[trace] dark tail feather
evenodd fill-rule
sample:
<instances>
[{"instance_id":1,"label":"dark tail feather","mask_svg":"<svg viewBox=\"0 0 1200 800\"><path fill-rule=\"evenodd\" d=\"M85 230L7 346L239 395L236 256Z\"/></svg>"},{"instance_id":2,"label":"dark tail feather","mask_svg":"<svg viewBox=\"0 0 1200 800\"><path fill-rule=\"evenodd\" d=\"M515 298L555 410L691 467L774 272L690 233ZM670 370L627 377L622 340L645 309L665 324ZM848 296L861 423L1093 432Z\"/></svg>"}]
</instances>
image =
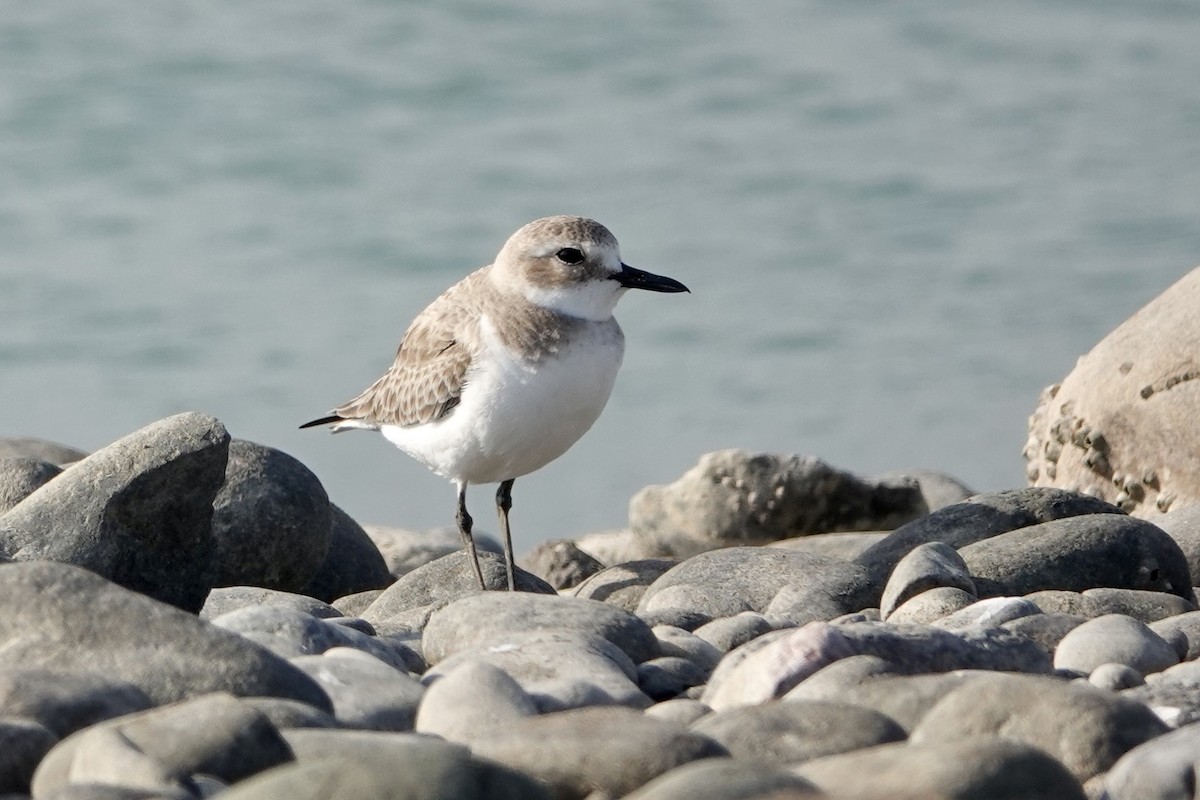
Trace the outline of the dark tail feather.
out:
<instances>
[{"instance_id":1,"label":"dark tail feather","mask_svg":"<svg viewBox=\"0 0 1200 800\"><path fill-rule=\"evenodd\" d=\"M299 426L300 429L303 429L342 421L345 418L335 415L331 415L307 422Z\"/></svg>"}]
</instances>

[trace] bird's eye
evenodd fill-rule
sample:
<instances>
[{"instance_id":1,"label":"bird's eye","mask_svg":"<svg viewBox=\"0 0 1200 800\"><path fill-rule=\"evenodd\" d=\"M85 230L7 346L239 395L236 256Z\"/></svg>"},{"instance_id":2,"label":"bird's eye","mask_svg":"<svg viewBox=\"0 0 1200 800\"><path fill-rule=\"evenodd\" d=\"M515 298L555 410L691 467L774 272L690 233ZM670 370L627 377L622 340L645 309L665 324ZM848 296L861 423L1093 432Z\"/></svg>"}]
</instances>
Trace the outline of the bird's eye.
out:
<instances>
[{"instance_id":1,"label":"bird's eye","mask_svg":"<svg viewBox=\"0 0 1200 800\"><path fill-rule=\"evenodd\" d=\"M584 255L580 249L567 247L561 249L556 253L556 257L562 262L569 265L573 265L581 263L584 259Z\"/></svg>"}]
</instances>

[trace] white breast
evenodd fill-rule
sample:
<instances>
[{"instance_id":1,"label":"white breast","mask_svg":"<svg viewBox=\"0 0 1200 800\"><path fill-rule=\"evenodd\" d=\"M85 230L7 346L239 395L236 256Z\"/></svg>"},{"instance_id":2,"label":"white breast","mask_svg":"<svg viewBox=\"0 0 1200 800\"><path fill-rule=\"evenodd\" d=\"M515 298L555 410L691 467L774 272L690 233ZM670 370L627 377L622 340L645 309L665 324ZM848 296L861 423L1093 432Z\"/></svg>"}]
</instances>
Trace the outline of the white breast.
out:
<instances>
[{"instance_id":1,"label":"white breast","mask_svg":"<svg viewBox=\"0 0 1200 800\"><path fill-rule=\"evenodd\" d=\"M446 419L415 427L381 426L381 431L390 441L445 478L473 483L493 483L531 473L560 456L594 424L609 398L624 352L623 336L614 319L593 323L574 332L581 334L559 344L558 351L537 363L527 362L501 345L489 321L482 319L485 353L470 367L461 402Z\"/></svg>"}]
</instances>

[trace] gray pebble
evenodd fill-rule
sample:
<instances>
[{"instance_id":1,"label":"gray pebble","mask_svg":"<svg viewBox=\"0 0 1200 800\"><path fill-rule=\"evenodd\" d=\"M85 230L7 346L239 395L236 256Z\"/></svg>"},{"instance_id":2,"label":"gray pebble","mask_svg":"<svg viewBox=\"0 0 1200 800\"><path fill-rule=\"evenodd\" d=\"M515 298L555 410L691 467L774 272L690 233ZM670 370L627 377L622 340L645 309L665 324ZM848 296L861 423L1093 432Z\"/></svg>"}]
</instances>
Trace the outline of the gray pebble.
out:
<instances>
[{"instance_id":1,"label":"gray pebble","mask_svg":"<svg viewBox=\"0 0 1200 800\"><path fill-rule=\"evenodd\" d=\"M912 596L888 614L888 620L895 623L905 623L928 624L950 615L975 603L978 599L971 593L955 587L936 587Z\"/></svg>"},{"instance_id":2,"label":"gray pebble","mask_svg":"<svg viewBox=\"0 0 1200 800\"><path fill-rule=\"evenodd\" d=\"M901 558L889 577L882 594L880 609L883 618L887 619L895 609L911 598L931 589L944 587L957 589L976 597L975 585L964 562L954 548L942 542L927 542L914 548Z\"/></svg>"},{"instance_id":3,"label":"gray pebble","mask_svg":"<svg viewBox=\"0 0 1200 800\"><path fill-rule=\"evenodd\" d=\"M1189 800L1195 796L1197 773L1200 769L1200 726L1189 725L1144 743L1124 754L1103 778L1104 800Z\"/></svg>"},{"instance_id":4,"label":"gray pebble","mask_svg":"<svg viewBox=\"0 0 1200 800\"><path fill-rule=\"evenodd\" d=\"M1161 671L1178 663L1178 656L1174 648L1140 621L1124 615L1110 614L1090 620L1073 629L1060 642L1054 654L1054 667L1089 673L1103 664L1112 663L1124 664L1143 675Z\"/></svg>"},{"instance_id":5,"label":"gray pebble","mask_svg":"<svg viewBox=\"0 0 1200 800\"><path fill-rule=\"evenodd\" d=\"M716 619L698 628L694 632L698 637L709 642L722 653L727 652L773 629L766 618L756 612L743 612L733 616Z\"/></svg>"},{"instance_id":6,"label":"gray pebble","mask_svg":"<svg viewBox=\"0 0 1200 800\"><path fill-rule=\"evenodd\" d=\"M475 737L493 729L502 729L514 720L534 715L538 712L534 701L509 674L494 665L481 661L469 661L433 681L427 688L419 706L415 726L416 731L438 735L449 741L467 744Z\"/></svg>"},{"instance_id":7,"label":"gray pebble","mask_svg":"<svg viewBox=\"0 0 1200 800\"><path fill-rule=\"evenodd\" d=\"M664 559L650 559L626 562L609 567L589 577L575 588L573 594L577 597L605 602L619 607L630 612L635 612L647 587L678 562L674 560Z\"/></svg>"},{"instance_id":8,"label":"gray pebble","mask_svg":"<svg viewBox=\"0 0 1200 800\"><path fill-rule=\"evenodd\" d=\"M433 613L423 632L423 653L431 665L457 653L482 646L493 640L504 640L512 634L551 629L603 637L621 649L636 663L658 656L658 643L648 625L636 616L616 607L596 601L572 597L545 596L518 592L489 592L475 594L454 601Z\"/></svg>"},{"instance_id":9,"label":"gray pebble","mask_svg":"<svg viewBox=\"0 0 1200 800\"><path fill-rule=\"evenodd\" d=\"M1108 663L1094 668L1088 678L1088 682L1098 688L1115 692L1145 684L1143 676L1136 670L1124 664Z\"/></svg>"},{"instance_id":10,"label":"gray pebble","mask_svg":"<svg viewBox=\"0 0 1200 800\"><path fill-rule=\"evenodd\" d=\"M350 727L382 731L411 731L424 688L419 681L375 658L359 651L347 653L330 650L324 655L306 655L291 659L291 663L308 675L321 686L332 702L334 716L340 724Z\"/></svg>"},{"instance_id":11,"label":"gray pebble","mask_svg":"<svg viewBox=\"0 0 1200 800\"><path fill-rule=\"evenodd\" d=\"M795 772L836 797L873 798L935 798L953 800L1086 800L1079 782L1056 760L1040 749L1020 742L993 736L976 736L950 741L889 744L811 761L796 768Z\"/></svg>"},{"instance_id":12,"label":"gray pebble","mask_svg":"<svg viewBox=\"0 0 1200 800\"><path fill-rule=\"evenodd\" d=\"M658 701L667 700L680 696L689 688L702 685L707 681L710 672L689 659L675 656L666 656L649 660L638 665L637 685L651 700Z\"/></svg>"},{"instance_id":13,"label":"gray pebble","mask_svg":"<svg viewBox=\"0 0 1200 800\"><path fill-rule=\"evenodd\" d=\"M559 713L526 718L473 741L472 750L476 755L526 773L544 782L557 798L582 798L592 792L603 792L612 797L622 797L670 769L695 760L729 755L725 749L706 737L628 709L616 708L583 708Z\"/></svg>"},{"instance_id":14,"label":"gray pebble","mask_svg":"<svg viewBox=\"0 0 1200 800\"><path fill-rule=\"evenodd\" d=\"M596 635L556 630L544 630L515 633L454 655L441 661L424 675L423 680L428 683L471 661L484 661L508 673L533 700L541 713L598 705L620 705L641 709L652 702L637 686L637 668L624 652L607 640Z\"/></svg>"},{"instance_id":15,"label":"gray pebble","mask_svg":"<svg viewBox=\"0 0 1200 800\"><path fill-rule=\"evenodd\" d=\"M780 767L734 759L706 759L688 763L671 770L649 782L634 792L625 796L624 800L753 800L758 798L780 800L818 800L825 796L815 791L811 783Z\"/></svg>"},{"instance_id":16,"label":"gray pebble","mask_svg":"<svg viewBox=\"0 0 1200 800\"><path fill-rule=\"evenodd\" d=\"M874 710L846 703L815 700L796 700L730 709L708 715L692 725L691 729L720 743L735 757L781 765L796 764L816 758L904 740L907 734L895 721Z\"/></svg>"},{"instance_id":17,"label":"gray pebble","mask_svg":"<svg viewBox=\"0 0 1200 800\"><path fill-rule=\"evenodd\" d=\"M1107 770L1129 749L1164 733L1168 727L1144 705L1087 685L1044 677L992 673L964 683L943 697L919 722L910 737L914 744L932 742L949 743L974 735L998 735L1039 748L1059 760L1081 783Z\"/></svg>"}]
</instances>

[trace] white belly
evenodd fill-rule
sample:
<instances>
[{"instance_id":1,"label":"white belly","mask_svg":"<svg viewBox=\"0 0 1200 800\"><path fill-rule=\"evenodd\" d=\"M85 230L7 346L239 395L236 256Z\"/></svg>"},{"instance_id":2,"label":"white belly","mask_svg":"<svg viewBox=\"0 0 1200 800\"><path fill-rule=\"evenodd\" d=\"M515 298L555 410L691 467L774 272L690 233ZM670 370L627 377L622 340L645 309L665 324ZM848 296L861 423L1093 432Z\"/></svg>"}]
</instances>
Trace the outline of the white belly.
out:
<instances>
[{"instance_id":1,"label":"white belly","mask_svg":"<svg viewBox=\"0 0 1200 800\"><path fill-rule=\"evenodd\" d=\"M617 325L599 323L584 330L585 335L561 347L559 352L538 364L529 364L513 356L490 335L485 335L489 356L472 365L460 403L447 418L432 423L408 427L382 425L380 430L388 440L447 479L472 483L493 483L532 473L564 453L594 424L609 398L623 355L623 338Z\"/></svg>"}]
</instances>

